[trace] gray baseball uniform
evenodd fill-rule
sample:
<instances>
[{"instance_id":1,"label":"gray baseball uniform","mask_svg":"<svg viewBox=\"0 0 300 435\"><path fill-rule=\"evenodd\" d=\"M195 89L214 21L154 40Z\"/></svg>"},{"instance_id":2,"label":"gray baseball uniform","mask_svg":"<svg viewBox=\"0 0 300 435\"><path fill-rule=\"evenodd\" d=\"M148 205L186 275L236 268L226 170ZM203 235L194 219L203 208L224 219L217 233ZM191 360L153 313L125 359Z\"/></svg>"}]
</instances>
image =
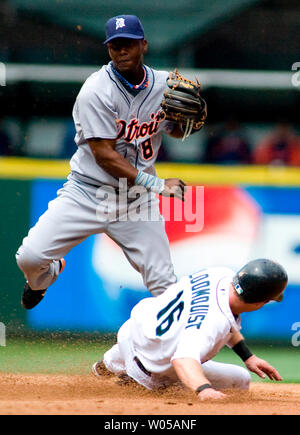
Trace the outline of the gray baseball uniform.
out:
<instances>
[{"instance_id":1,"label":"gray baseball uniform","mask_svg":"<svg viewBox=\"0 0 300 435\"><path fill-rule=\"evenodd\" d=\"M139 170L155 175L154 165L161 142L162 132L171 132L175 125L169 122L159 122L158 113L168 73L144 67L148 77L148 86L134 95L120 82L114 73L110 63L93 74L87 79L77 97L73 111L73 116L77 132L75 140L79 148L70 161L71 170L68 180L58 192L57 198L50 202L48 209L30 231L17 253L17 263L23 272L32 290L47 289L57 278L59 271L59 259L63 257L76 245L92 234L106 232L122 249L132 266L142 274L145 285L155 296L163 292L168 286L176 281L170 256L168 240L165 231L163 219L159 211L157 198L154 193L141 189L138 199L131 193L128 202L120 201L119 180L113 177L97 164L87 140L92 138L117 139L116 151ZM145 217L150 209L152 219L137 220L128 218L128 209L134 210L136 205ZM116 187L115 194L110 193L109 186ZM106 191L111 194L105 198Z\"/></svg>"}]
</instances>

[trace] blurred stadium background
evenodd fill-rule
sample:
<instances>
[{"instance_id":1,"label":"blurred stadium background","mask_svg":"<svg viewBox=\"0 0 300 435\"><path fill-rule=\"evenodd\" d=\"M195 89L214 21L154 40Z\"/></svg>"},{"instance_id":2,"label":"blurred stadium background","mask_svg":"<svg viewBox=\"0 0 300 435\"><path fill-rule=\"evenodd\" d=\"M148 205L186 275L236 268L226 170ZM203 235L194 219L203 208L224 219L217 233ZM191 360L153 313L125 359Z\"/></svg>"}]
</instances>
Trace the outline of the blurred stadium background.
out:
<instances>
[{"instance_id":1,"label":"blurred stadium background","mask_svg":"<svg viewBox=\"0 0 300 435\"><path fill-rule=\"evenodd\" d=\"M201 82L209 110L208 122L204 129L184 143L166 137L157 168L159 175L168 177L179 176L192 185L204 186L204 226L201 232L185 233L185 222L166 222L176 272L179 276L205 265L226 264L236 270L251 258L267 256L277 259L287 268L290 279L284 304L271 303L259 312L245 315L243 332L246 337L274 359L287 374L287 380L299 381L300 311L300 156L300 81L296 73L300 67L300 3L296 0L179 0L175 2L152 0L129 0L125 2L96 0L0 0L0 61L5 70L5 84L0 79L0 186L1 190L0 247L0 320L6 327L7 347L0 347L1 358L0 371L40 371L39 363L48 352L52 355L53 370L78 365L82 358L91 359L99 352L97 342L105 333L114 340L114 333L127 317L133 305L148 294L139 277L130 267L115 245L103 236L92 237L68 254L66 270L41 304L30 313L20 308L20 297L24 280L15 263L14 255L23 238L44 210L66 178L69 169L68 160L75 151L74 130L71 114L76 95L85 79L109 60L103 43L105 23L110 17L122 13L137 14L143 22L150 49L144 61L153 68L171 70L175 67L192 78L196 75ZM61 340L68 349L68 355L59 352Z\"/></svg>"}]
</instances>

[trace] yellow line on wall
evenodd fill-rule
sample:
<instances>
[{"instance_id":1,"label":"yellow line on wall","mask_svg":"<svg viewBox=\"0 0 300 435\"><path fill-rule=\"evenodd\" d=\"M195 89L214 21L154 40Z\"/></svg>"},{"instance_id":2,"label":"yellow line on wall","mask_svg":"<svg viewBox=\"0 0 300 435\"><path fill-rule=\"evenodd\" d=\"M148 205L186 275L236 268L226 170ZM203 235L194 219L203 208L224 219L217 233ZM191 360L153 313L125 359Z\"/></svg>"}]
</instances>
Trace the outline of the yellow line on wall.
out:
<instances>
[{"instance_id":1,"label":"yellow line on wall","mask_svg":"<svg viewBox=\"0 0 300 435\"><path fill-rule=\"evenodd\" d=\"M246 166L235 166L203 165L188 165L166 164L157 164L156 167L158 175L162 178L174 178L178 177L187 182L193 184L220 184L233 185L238 184L288 186L300 186L300 168L277 167L265 166L256 166L252 165Z\"/></svg>"},{"instance_id":2,"label":"yellow line on wall","mask_svg":"<svg viewBox=\"0 0 300 435\"><path fill-rule=\"evenodd\" d=\"M157 174L162 178L180 178L186 182L192 184L204 185L211 184L224 185L247 184L251 185L296 186L300 186L300 168L277 167L257 166L232 166L200 165L169 163L156 163ZM35 179L39 178L54 179L65 179L70 171L69 161L63 160L51 160L9 157L0 157L0 178L5 179Z\"/></svg>"},{"instance_id":3,"label":"yellow line on wall","mask_svg":"<svg viewBox=\"0 0 300 435\"><path fill-rule=\"evenodd\" d=\"M0 177L10 179L28 179L45 178L62 179L66 178L70 170L69 161L61 160L48 160L38 159L22 158L7 157L3 158L0 158Z\"/></svg>"}]
</instances>

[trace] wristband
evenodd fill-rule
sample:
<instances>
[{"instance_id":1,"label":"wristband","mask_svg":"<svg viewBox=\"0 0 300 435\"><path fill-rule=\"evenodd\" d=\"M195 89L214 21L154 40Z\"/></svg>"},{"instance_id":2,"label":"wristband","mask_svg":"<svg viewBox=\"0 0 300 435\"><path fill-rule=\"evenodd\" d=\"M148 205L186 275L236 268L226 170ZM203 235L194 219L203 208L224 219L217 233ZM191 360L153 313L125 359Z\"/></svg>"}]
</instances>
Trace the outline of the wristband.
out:
<instances>
[{"instance_id":1,"label":"wristband","mask_svg":"<svg viewBox=\"0 0 300 435\"><path fill-rule=\"evenodd\" d=\"M252 353L246 344L245 340L243 338L242 340L232 347L232 350L243 360L241 361L246 361L249 357L253 355Z\"/></svg>"},{"instance_id":2,"label":"wristband","mask_svg":"<svg viewBox=\"0 0 300 435\"><path fill-rule=\"evenodd\" d=\"M140 185L145 187L146 189L158 194L159 194L164 190L165 184L165 180L155 176L146 173L142 171L139 171L134 183L136 184L134 185Z\"/></svg>"},{"instance_id":3,"label":"wristband","mask_svg":"<svg viewBox=\"0 0 300 435\"><path fill-rule=\"evenodd\" d=\"M204 390L205 389L209 388L213 388L211 384L207 383L205 384L204 384L200 386L195 390L196 394L198 394Z\"/></svg>"}]
</instances>

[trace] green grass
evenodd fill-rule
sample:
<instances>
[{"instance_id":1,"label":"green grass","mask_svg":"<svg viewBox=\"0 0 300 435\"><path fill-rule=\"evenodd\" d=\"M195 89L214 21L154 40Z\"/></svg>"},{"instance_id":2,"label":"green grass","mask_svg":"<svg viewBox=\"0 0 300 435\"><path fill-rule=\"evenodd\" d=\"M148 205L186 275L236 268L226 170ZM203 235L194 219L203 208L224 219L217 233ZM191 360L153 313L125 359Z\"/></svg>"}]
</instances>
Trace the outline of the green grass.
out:
<instances>
[{"instance_id":1,"label":"green grass","mask_svg":"<svg viewBox=\"0 0 300 435\"><path fill-rule=\"evenodd\" d=\"M114 337L110 336L106 338L100 337L95 338L93 337L60 337L8 338L5 347L0 347L0 372L11 373L39 373L48 374L52 373L61 374L85 374L90 373L91 367L94 362L102 358L105 351L110 348L115 341ZM277 369L283 378L283 382L296 383L300 383L300 366L299 361L300 349L292 346L286 347L265 345L254 345L250 346L253 353L266 360ZM243 366L242 361L236 356L232 350L225 348L213 359L221 362L237 364ZM262 381L258 376L253 374L252 380L257 382Z\"/></svg>"},{"instance_id":2,"label":"green grass","mask_svg":"<svg viewBox=\"0 0 300 435\"><path fill-rule=\"evenodd\" d=\"M85 374L90 372L92 364L102 358L105 351L111 347L114 342L112 339L97 341L93 339L78 339L66 338L52 339L46 338L22 339L15 338L7 340L5 347L0 347L0 372L13 373L41 373L46 374L50 373L73 374Z\"/></svg>"}]
</instances>

